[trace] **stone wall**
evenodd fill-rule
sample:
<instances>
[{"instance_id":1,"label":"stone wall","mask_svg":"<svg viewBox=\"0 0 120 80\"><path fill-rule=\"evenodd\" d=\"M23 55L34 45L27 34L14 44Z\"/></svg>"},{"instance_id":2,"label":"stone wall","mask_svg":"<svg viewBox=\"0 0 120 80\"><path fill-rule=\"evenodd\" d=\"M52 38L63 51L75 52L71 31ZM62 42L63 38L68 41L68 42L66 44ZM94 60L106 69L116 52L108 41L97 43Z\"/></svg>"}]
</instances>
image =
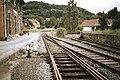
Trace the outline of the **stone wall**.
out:
<instances>
[{"instance_id":1,"label":"stone wall","mask_svg":"<svg viewBox=\"0 0 120 80\"><path fill-rule=\"evenodd\" d=\"M120 35L112 35L98 34L84 33L83 33L82 37L84 38L82 39L86 39L85 40L97 43L110 45L113 46L120 47Z\"/></svg>"}]
</instances>

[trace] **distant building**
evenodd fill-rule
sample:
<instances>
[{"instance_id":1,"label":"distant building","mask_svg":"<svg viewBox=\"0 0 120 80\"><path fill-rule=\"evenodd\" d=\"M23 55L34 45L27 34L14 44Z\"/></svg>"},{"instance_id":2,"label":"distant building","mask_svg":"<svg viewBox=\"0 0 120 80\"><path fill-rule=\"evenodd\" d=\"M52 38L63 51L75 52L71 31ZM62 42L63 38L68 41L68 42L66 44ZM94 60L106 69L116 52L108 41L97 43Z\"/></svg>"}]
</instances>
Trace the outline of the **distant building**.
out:
<instances>
[{"instance_id":1,"label":"distant building","mask_svg":"<svg viewBox=\"0 0 120 80\"><path fill-rule=\"evenodd\" d=\"M24 0L0 0L0 40L6 40L11 37L16 35L17 34L22 33L23 26L22 17L22 7L25 3L24 4Z\"/></svg>"},{"instance_id":2,"label":"distant building","mask_svg":"<svg viewBox=\"0 0 120 80\"><path fill-rule=\"evenodd\" d=\"M83 27L83 31L93 31L97 29L97 27L99 27L100 26L99 19L92 19L90 20L84 20L80 26ZM111 27L113 22L112 23L112 19L107 19L108 23L107 21L108 27Z\"/></svg>"},{"instance_id":3,"label":"distant building","mask_svg":"<svg viewBox=\"0 0 120 80\"><path fill-rule=\"evenodd\" d=\"M29 19L33 24L34 25L30 28L33 29L37 29L37 27L40 27L40 24L36 19L32 18L34 19Z\"/></svg>"}]
</instances>

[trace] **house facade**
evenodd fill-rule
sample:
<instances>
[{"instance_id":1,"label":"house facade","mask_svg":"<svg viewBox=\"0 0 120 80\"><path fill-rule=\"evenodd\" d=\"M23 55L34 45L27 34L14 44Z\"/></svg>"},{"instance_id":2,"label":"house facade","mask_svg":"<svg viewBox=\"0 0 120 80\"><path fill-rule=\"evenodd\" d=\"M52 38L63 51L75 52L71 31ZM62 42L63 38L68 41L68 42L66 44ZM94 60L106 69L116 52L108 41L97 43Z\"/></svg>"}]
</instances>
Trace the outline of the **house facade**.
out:
<instances>
[{"instance_id":1,"label":"house facade","mask_svg":"<svg viewBox=\"0 0 120 80\"><path fill-rule=\"evenodd\" d=\"M95 30L99 25L100 27L99 20L100 19L92 19L90 20L84 20L82 24L80 26L84 27L83 28L83 31L90 31Z\"/></svg>"},{"instance_id":2,"label":"house facade","mask_svg":"<svg viewBox=\"0 0 120 80\"><path fill-rule=\"evenodd\" d=\"M22 7L25 3L24 4L24 0L1 0L0 3L0 40L6 40L11 37L16 36L14 35L22 33L23 26L22 13Z\"/></svg>"},{"instance_id":3,"label":"house facade","mask_svg":"<svg viewBox=\"0 0 120 80\"><path fill-rule=\"evenodd\" d=\"M99 26L100 27L99 19L92 19L90 20L84 20L80 26L83 27L83 31L85 32L92 31L96 30ZM112 19L107 19L107 22L108 28L111 27L113 22L112 23Z\"/></svg>"}]
</instances>

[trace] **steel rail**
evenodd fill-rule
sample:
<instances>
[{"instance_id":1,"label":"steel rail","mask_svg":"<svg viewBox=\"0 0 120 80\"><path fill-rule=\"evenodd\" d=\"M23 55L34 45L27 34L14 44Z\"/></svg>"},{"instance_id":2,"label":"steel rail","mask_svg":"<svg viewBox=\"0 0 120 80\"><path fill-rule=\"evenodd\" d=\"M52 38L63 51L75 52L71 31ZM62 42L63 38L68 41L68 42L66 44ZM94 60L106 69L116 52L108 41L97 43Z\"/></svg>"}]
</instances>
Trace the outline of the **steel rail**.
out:
<instances>
[{"instance_id":1,"label":"steel rail","mask_svg":"<svg viewBox=\"0 0 120 80\"><path fill-rule=\"evenodd\" d=\"M112 49L105 48L103 48L105 46L99 44L97 44L101 46L97 46L95 43L93 44L90 42L80 40L76 39L70 38L72 40L84 43L85 44L89 45L102 49L112 52L117 53L115 54L120 55L120 51L115 51L120 49L116 48L112 48L114 47L106 46L108 47ZM111 48L115 49L117 50L111 50L113 49ZM102 47L102 46L103 46L103 47Z\"/></svg>"},{"instance_id":2,"label":"steel rail","mask_svg":"<svg viewBox=\"0 0 120 80\"><path fill-rule=\"evenodd\" d=\"M58 69L55 63L54 59L48 46L46 40L45 42L45 38L43 36L43 40L45 44L48 54L49 52L50 59L51 59L54 70L55 74L57 80L62 80L62 78Z\"/></svg>"}]
</instances>

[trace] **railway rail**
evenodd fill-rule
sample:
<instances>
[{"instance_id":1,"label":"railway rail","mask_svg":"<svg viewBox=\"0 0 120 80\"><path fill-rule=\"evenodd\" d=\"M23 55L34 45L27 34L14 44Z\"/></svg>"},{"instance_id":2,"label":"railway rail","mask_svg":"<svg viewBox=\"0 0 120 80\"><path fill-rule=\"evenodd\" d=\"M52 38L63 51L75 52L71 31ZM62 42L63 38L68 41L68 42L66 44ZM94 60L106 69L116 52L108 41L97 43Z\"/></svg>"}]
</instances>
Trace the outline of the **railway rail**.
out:
<instances>
[{"instance_id":1,"label":"railway rail","mask_svg":"<svg viewBox=\"0 0 120 80\"><path fill-rule=\"evenodd\" d=\"M120 48L112 46L100 44L95 43L97 44L83 40L76 39L70 38L70 39L84 44L95 47L101 49L111 52L112 52L117 55L120 55Z\"/></svg>"},{"instance_id":2,"label":"railway rail","mask_svg":"<svg viewBox=\"0 0 120 80\"><path fill-rule=\"evenodd\" d=\"M62 45L57 42L53 39L44 35L43 39L47 50L49 55L50 60L53 68L54 74L54 80L108 80L107 78L97 71L92 67L89 65L75 54L71 51Z\"/></svg>"},{"instance_id":3,"label":"railway rail","mask_svg":"<svg viewBox=\"0 0 120 80\"><path fill-rule=\"evenodd\" d=\"M110 55L108 54L103 53L99 51L90 49L76 44L72 41L67 42L69 41L59 39L54 37L49 36L47 36L56 40L58 40L58 42L62 42L62 44L66 45L67 48L69 45L72 46L67 49L71 49L72 52L76 53L76 56L77 54L80 58L82 55L82 59L83 57L85 58L90 61L87 62L91 61L95 63L93 64L98 64L105 68L106 69L110 70L110 71L119 75L120 75L120 60L118 56L118 58Z\"/></svg>"}]
</instances>

